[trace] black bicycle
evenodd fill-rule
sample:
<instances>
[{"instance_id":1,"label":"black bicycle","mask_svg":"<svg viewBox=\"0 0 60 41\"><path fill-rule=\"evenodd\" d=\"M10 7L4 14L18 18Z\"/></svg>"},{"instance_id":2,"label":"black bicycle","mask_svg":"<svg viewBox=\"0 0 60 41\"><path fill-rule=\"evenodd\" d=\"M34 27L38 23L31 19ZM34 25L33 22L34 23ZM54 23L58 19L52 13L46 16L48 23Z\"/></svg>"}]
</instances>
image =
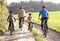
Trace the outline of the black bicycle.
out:
<instances>
[{"instance_id":1,"label":"black bicycle","mask_svg":"<svg viewBox=\"0 0 60 41\"><path fill-rule=\"evenodd\" d=\"M44 38L48 37L47 36L48 31L47 26L47 24L45 22L46 20L43 21L43 26L41 27L44 27L40 29L42 29ZM41 18L40 20L42 20Z\"/></svg>"},{"instance_id":2,"label":"black bicycle","mask_svg":"<svg viewBox=\"0 0 60 41\"><path fill-rule=\"evenodd\" d=\"M28 31L29 29L31 33L33 26L33 22L29 22L28 25L29 23L28 27Z\"/></svg>"}]
</instances>

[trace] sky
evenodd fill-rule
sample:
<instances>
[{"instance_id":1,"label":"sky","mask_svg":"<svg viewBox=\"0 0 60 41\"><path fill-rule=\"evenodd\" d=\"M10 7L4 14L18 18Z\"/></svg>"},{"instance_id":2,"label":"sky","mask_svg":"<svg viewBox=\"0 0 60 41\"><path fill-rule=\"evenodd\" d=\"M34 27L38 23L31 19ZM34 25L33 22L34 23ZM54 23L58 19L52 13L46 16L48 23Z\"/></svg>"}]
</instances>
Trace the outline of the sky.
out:
<instances>
[{"instance_id":1,"label":"sky","mask_svg":"<svg viewBox=\"0 0 60 41\"><path fill-rule=\"evenodd\" d=\"M26 0L7 0L8 5L9 4L13 2L17 2L26 1ZM56 3L60 3L60 0L42 0L45 2L51 2ZM38 0L34 0L36 1ZM27 0L28 1L30 0Z\"/></svg>"}]
</instances>

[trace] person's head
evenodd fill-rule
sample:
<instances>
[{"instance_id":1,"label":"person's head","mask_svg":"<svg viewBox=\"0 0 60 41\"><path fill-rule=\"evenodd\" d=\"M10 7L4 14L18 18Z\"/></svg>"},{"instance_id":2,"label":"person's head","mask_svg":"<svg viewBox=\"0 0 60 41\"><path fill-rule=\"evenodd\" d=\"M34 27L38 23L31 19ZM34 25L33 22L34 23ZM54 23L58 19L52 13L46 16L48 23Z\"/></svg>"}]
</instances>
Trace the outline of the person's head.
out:
<instances>
[{"instance_id":1,"label":"person's head","mask_svg":"<svg viewBox=\"0 0 60 41\"><path fill-rule=\"evenodd\" d=\"M20 8L21 9L23 9L22 5Z\"/></svg>"},{"instance_id":2,"label":"person's head","mask_svg":"<svg viewBox=\"0 0 60 41\"><path fill-rule=\"evenodd\" d=\"M9 11L10 14L12 14L12 11Z\"/></svg>"},{"instance_id":3,"label":"person's head","mask_svg":"<svg viewBox=\"0 0 60 41\"><path fill-rule=\"evenodd\" d=\"M42 9L46 9L46 7L44 6L42 6Z\"/></svg>"},{"instance_id":4,"label":"person's head","mask_svg":"<svg viewBox=\"0 0 60 41\"><path fill-rule=\"evenodd\" d=\"M29 15L30 16L33 14L30 12Z\"/></svg>"}]
</instances>

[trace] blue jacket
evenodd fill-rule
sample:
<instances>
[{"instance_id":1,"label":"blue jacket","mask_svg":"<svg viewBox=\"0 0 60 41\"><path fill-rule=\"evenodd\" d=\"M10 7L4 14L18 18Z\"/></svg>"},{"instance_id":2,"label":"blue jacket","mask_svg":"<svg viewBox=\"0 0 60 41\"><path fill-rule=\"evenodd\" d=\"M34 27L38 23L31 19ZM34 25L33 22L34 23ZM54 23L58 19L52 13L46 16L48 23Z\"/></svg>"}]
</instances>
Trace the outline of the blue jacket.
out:
<instances>
[{"instance_id":1,"label":"blue jacket","mask_svg":"<svg viewBox=\"0 0 60 41\"><path fill-rule=\"evenodd\" d=\"M39 14L40 17L40 14L42 18L48 18L48 12L45 8L44 10L41 10Z\"/></svg>"}]
</instances>

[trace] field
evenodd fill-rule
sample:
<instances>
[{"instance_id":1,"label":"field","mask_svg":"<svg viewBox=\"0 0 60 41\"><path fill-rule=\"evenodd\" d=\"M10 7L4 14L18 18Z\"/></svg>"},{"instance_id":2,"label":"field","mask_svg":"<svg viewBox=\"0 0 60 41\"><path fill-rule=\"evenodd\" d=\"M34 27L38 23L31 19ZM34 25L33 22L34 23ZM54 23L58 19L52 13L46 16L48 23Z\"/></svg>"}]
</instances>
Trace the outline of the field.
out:
<instances>
[{"instance_id":1,"label":"field","mask_svg":"<svg viewBox=\"0 0 60 41\"><path fill-rule=\"evenodd\" d=\"M48 23L48 27L58 32L60 32L60 11L52 11L54 12L49 12L49 18ZM33 19L34 17L34 22L38 24L42 23L40 22L42 21L38 20L38 17L39 13L38 12L34 12L33 14L32 12ZM28 16L28 14L25 15Z\"/></svg>"}]
</instances>

